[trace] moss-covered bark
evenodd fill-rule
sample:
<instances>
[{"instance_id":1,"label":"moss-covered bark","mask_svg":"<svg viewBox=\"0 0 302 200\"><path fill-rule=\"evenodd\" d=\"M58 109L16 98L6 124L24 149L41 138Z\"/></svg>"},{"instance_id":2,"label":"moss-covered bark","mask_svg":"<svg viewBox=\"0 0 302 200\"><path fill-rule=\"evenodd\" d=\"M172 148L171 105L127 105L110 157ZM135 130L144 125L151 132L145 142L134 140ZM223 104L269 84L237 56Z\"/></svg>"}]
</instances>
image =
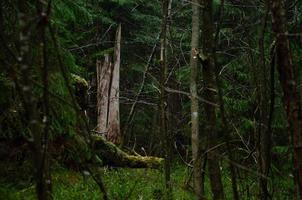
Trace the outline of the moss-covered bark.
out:
<instances>
[{"instance_id":1,"label":"moss-covered bark","mask_svg":"<svg viewBox=\"0 0 302 200\"><path fill-rule=\"evenodd\" d=\"M164 159L160 158L151 156L138 156L130 155L123 151L111 142L105 140L103 137L99 136L92 136L94 144L94 148L96 152L103 160L104 164L108 164L114 166L120 167L141 168L154 168L156 169L161 167Z\"/></svg>"}]
</instances>

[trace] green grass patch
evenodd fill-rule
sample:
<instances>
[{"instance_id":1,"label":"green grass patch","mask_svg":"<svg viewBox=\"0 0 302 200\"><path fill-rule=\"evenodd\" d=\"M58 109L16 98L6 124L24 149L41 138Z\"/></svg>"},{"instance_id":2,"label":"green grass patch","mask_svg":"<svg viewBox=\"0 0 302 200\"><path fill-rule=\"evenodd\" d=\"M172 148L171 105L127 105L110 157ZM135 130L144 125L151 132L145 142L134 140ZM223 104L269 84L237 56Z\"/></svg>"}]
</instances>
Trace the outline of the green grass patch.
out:
<instances>
[{"instance_id":1,"label":"green grass patch","mask_svg":"<svg viewBox=\"0 0 302 200\"><path fill-rule=\"evenodd\" d=\"M108 193L109 199L120 200L126 200L124 199L135 200L139 199L144 200L156 200L163 199L164 195L164 184L163 173L159 170L149 169L107 168L99 168L103 175L103 180ZM102 199L102 194L98 186L94 181L92 177L84 178L82 173L58 167L52 171L53 195L54 199L71 200L78 199L85 200ZM11 200L29 200L36 199L35 192L35 188L30 171L27 171L27 176L23 176L24 172L19 174L17 169L16 169L5 176L1 176L0 181L0 199ZM173 193L174 199L184 200L189 199L193 199L194 195L183 187L185 180L188 175L184 166L177 165L173 171L172 177ZM26 168L22 167L22 171Z\"/></svg>"},{"instance_id":2,"label":"green grass patch","mask_svg":"<svg viewBox=\"0 0 302 200\"><path fill-rule=\"evenodd\" d=\"M163 172L162 170L146 169L112 168L103 167L99 168L110 199L117 200L159 200L164 199L165 190ZM98 186L90 175L86 179L82 173L67 169L56 165L52 171L53 194L54 200L73 200L77 199L82 200L101 200L103 196ZM26 163L18 167L14 164L6 163L0 163L1 172L0 173L0 200L31 200L36 199L35 192L35 186L33 180L30 164ZM173 200L186 200L195 199L192 190L192 183L186 184L191 174L191 169L189 169L181 163L174 162L172 170L172 179L171 183L173 187ZM273 200L292 200L294 192L294 184L290 176L285 176L281 177L280 172L273 168L274 178L270 179L269 184L273 193ZM257 175L240 170L240 178L238 178L238 189L242 200L258 200L258 180ZM222 171L224 190L226 195L226 199L232 199L232 192L230 176L229 172L227 168L228 164L224 162ZM208 199L212 199L211 196L210 182L208 177L206 177L205 188L206 195Z\"/></svg>"}]
</instances>

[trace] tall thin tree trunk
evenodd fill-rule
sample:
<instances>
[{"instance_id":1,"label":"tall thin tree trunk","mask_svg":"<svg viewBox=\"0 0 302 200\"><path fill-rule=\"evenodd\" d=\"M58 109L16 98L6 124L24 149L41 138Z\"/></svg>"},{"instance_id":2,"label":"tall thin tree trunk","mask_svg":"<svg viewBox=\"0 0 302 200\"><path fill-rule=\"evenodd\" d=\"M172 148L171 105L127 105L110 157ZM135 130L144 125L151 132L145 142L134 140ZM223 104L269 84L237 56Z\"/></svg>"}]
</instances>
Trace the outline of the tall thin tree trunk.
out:
<instances>
[{"instance_id":1,"label":"tall thin tree trunk","mask_svg":"<svg viewBox=\"0 0 302 200\"><path fill-rule=\"evenodd\" d=\"M234 156L232 151L230 141L232 137L231 136L231 131L227 118L227 113L225 109L225 106L223 98L223 90L221 82L219 75L220 67L218 64L217 59L216 49L217 49L219 44L218 39L219 37L220 27L222 23L224 9L224 5L225 1L221 0L221 3L219 13L219 20L216 31L215 36L213 51L214 62L215 66L215 79L217 87L218 93L218 101L220 110L222 126L222 130L223 130L225 135L224 139L226 143L226 149L228 154L229 164L229 171L230 169L232 187L233 197L234 200L239 200L238 186L237 185L236 166L234 165L235 159L234 161Z\"/></svg>"},{"instance_id":2,"label":"tall thin tree trunk","mask_svg":"<svg viewBox=\"0 0 302 200\"><path fill-rule=\"evenodd\" d=\"M164 166L165 176L166 194L165 192L166 198L167 199L172 199L172 194L171 177L171 144L170 137L169 133L167 129L167 123L166 102L167 104L166 98L165 89L167 73L167 40L168 16L169 10L168 12L170 1L171 0L163 0L162 3L162 13L163 15L161 37L161 42L160 61L161 65L160 84L160 106L159 104L160 110L160 130L162 137L163 141L163 147L165 155L164 154L165 159Z\"/></svg>"},{"instance_id":3,"label":"tall thin tree trunk","mask_svg":"<svg viewBox=\"0 0 302 200\"><path fill-rule=\"evenodd\" d=\"M258 170L262 175L266 176L270 175L269 174L271 155L270 156L271 149L271 145L272 135L271 130L268 129L269 125L269 91L268 68L265 59L265 33L267 25L267 21L269 12L269 6L267 1L263 18L260 31L259 46L260 58L259 63L256 70L255 76L259 76L255 79L257 79L258 102L259 106L258 132L259 136L258 135L259 140L257 145L258 147ZM260 198L263 200L267 200L269 197L267 178L261 176L259 177L260 193Z\"/></svg>"},{"instance_id":4,"label":"tall thin tree trunk","mask_svg":"<svg viewBox=\"0 0 302 200\"><path fill-rule=\"evenodd\" d=\"M204 86L204 98L211 102L216 102L216 93L217 93L215 85L215 64L213 52L214 46L214 33L213 18L212 14L213 10L213 0L203 0L203 33L202 31L204 37L202 42L203 46L203 57L204 57L202 70L203 74ZM221 177L219 158L217 150L211 150L208 154L208 169L210 177L210 182L214 200L224 199L224 192ZM209 104L205 103L206 127L206 132L208 136L208 144L209 148L212 148L218 144L219 139L218 137L216 117L216 107Z\"/></svg>"},{"instance_id":5,"label":"tall thin tree trunk","mask_svg":"<svg viewBox=\"0 0 302 200\"><path fill-rule=\"evenodd\" d=\"M272 15L272 26L273 30L276 35L276 51L277 67L279 74L279 78L283 91L283 102L289 126L289 130L293 153L294 175L295 180L297 184L297 190L299 198L302 198L302 116L301 109L302 107L301 98L296 86L293 73L293 67L288 36L287 25L285 15L285 11L283 5L282 0L271 0L270 3L271 7L270 7Z\"/></svg>"},{"instance_id":6,"label":"tall thin tree trunk","mask_svg":"<svg viewBox=\"0 0 302 200\"><path fill-rule=\"evenodd\" d=\"M45 12L43 9L43 4L37 1L36 7L39 18L38 19L37 30L33 30L29 31L27 26L31 25L30 22L30 13L28 13L29 8L26 2L20 1L18 2L19 10L19 22L20 26L19 41L19 56L18 60L21 74L20 81L21 87L19 91L24 109L29 132L32 142L30 142L33 152L33 162L35 174L37 198L40 200L48 200L52 199L51 190L51 179L50 174L47 143L48 139L49 119L49 110L48 84L48 67L46 45L46 33L47 21L44 21L41 14ZM43 120L41 119L38 107L38 102L39 100L37 96L33 91L33 85L30 79L33 77L33 73L35 69L28 59L32 52L31 51L32 46L39 49L39 58L38 65L41 67L43 75L43 104L44 108L43 113ZM33 33L38 35L37 43L30 44Z\"/></svg>"},{"instance_id":7,"label":"tall thin tree trunk","mask_svg":"<svg viewBox=\"0 0 302 200\"><path fill-rule=\"evenodd\" d=\"M191 70L190 83L191 105L191 117L192 147L193 169L193 178L194 190L196 195L199 199L203 199L204 193L204 189L202 179L202 164L200 156L201 156L201 146L199 128L199 106L197 84L198 73L198 69L199 63L198 58L200 35L200 6L199 8L200 0L192 0L192 27L191 50L191 55L190 60Z\"/></svg>"}]
</instances>

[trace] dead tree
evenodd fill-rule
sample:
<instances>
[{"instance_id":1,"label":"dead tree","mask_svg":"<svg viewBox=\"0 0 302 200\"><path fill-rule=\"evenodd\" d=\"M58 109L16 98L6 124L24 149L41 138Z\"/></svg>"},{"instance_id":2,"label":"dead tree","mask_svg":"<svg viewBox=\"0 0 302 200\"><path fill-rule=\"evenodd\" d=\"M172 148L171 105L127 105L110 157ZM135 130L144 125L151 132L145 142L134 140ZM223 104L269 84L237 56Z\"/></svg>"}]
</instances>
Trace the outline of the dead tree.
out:
<instances>
[{"instance_id":1,"label":"dead tree","mask_svg":"<svg viewBox=\"0 0 302 200\"><path fill-rule=\"evenodd\" d=\"M96 64L97 78L97 132L104 134L107 139L108 140L118 145L121 141L120 123L119 114L119 96L120 62L121 40L121 25L119 25L117 30L116 37L116 41L113 58L113 63L110 55L105 53L103 62L98 60Z\"/></svg>"}]
</instances>

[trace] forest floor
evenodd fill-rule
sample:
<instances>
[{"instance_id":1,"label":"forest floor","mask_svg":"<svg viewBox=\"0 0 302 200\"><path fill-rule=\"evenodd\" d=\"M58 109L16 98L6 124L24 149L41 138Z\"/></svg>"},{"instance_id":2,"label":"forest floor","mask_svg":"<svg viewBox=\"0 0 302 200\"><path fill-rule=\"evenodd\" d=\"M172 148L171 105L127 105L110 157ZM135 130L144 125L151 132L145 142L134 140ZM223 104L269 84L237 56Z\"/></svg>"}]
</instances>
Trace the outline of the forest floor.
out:
<instances>
[{"instance_id":1,"label":"forest floor","mask_svg":"<svg viewBox=\"0 0 302 200\"><path fill-rule=\"evenodd\" d=\"M164 181L162 170L148 169L111 168L106 168L101 168L103 176L103 180L106 187L109 199L119 200L132 199L150 200L153 199L162 199L163 195ZM102 194L97 184L96 184L91 176L85 178L81 172L74 171L61 167L57 166L52 170L53 190L54 199L75 200L75 199L84 200L102 199ZM23 163L18 169L14 163L14 165L7 163L0 163L1 170L0 179L0 200L30 200L35 199L35 187L32 179L29 163ZM174 193L177 197L177 199L193 199L193 195L190 189L184 189L184 183L189 175L188 169L181 165L177 165L177 167L174 167L172 176Z\"/></svg>"},{"instance_id":2,"label":"forest floor","mask_svg":"<svg viewBox=\"0 0 302 200\"><path fill-rule=\"evenodd\" d=\"M112 168L101 168L103 179L110 200L158 200L163 199L164 189L164 179L162 170L146 169ZM97 184L93 180L91 176L85 178L82 173L56 165L52 168L53 190L54 200L73 200L77 199L82 200L98 200L102 199L102 195ZM18 166L14 163L8 163L0 162L0 200L30 200L35 199L35 189L31 170L30 163L23 163ZM191 172L183 163L174 163L172 171L173 199L178 200L187 200L194 199L191 186L186 183ZM241 199L255 199L248 197L255 194L257 186L257 178L255 177L250 180L240 180L240 192L245 198ZM290 182L286 181L280 182L278 180L276 184L280 185L280 191L284 191L282 196L273 198L275 199L286 200L291 199L287 193L292 186ZM232 199L231 185L231 181L228 174L224 173L224 182L227 199ZM205 190L210 195L210 187L208 179L206 179Z\"/></svg>"}]
</instances>

